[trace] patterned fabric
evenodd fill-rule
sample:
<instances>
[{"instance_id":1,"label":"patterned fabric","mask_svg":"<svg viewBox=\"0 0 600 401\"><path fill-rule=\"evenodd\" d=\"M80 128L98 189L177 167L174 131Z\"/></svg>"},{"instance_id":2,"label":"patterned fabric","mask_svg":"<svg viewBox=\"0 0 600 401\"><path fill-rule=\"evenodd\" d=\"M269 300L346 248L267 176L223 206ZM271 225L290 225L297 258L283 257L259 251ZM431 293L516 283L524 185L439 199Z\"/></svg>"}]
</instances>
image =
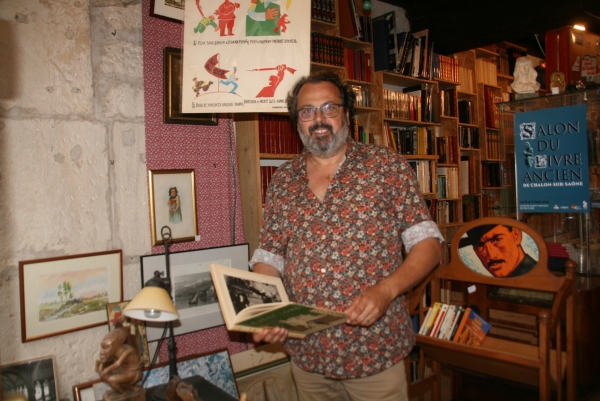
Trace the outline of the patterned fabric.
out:
<instances>
[{"instance_id":1,"label":"patterned fabric","mask_svg":"<svg viewBox=\"0 0 600 401\"><path fill-rule=\"evenodd\" d=\"M443 239L436 225L431 221L427 207L420 194L413 170L402 156L388 149L351 141L346 152L346 160L333 179L322 203L308 187L305 155L300 155L281 166L273 176L267 196L260 246L252 262L265 261L264 257L270 253L284 258L283 281L291 301L342 311L346 309L356 295L379 282L395 270L402 262L402 238L409 247L428 236ZM413 348L415 337L403 296L392 301L387 313L372 326L367 328L343 324L311 335L302 340L287 339L286 346L293 362L303 369L337 379L364 377L383 371L402 360Z\"/></svg>"}]
</instances>

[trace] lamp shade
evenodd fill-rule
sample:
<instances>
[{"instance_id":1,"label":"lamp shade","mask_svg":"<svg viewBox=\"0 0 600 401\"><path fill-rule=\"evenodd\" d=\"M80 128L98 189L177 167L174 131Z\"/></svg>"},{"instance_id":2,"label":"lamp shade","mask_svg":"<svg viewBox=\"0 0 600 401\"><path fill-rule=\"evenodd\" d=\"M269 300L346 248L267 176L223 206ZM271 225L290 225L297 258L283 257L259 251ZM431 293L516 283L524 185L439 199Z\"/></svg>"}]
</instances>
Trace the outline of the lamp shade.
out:
<instances>
[{"instance_id":1,"label":"lamp shade","mask_svg":"<svg viewBox=\"0 0 600 401\"><path fill-rule=\"evenodd\" d=\"M134 319L145 321L153 321L164 322L178 320L179 314L168 292L164 288L149 286L143 288L123 310L124 315Z\"/></svg>"}]
</instances>

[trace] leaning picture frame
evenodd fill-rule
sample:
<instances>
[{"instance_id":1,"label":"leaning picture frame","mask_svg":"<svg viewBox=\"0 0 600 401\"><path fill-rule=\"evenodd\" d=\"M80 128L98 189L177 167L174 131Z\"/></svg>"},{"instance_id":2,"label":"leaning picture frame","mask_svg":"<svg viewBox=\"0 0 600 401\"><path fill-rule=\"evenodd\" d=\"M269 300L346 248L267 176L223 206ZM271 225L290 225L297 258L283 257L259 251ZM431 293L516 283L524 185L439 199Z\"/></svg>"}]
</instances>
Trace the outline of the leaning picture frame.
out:
<instances>
[{"instance_id":1,"label":"leaning picture frame","mask_svg":"<svg viewBox=\"0 0 600 401\"><path fill-rule=\"evenodd\" d=\"M123 294L122 267L122 250L112 250L108 251L19 262L22 343L102 325L106 323L106 305L111 302L121 302Z\"/></svg>"},{"instance_id":2,"label":"leaning picture frame","mask_svg":"<svg viewBox=\"0 0 600 401\"><path fill-rule=\"evenodd\" d=\"M170 243L193 241L198 234L197 226L196 209L195 174L193 169L179 170L149 170L149 184L151 231L152 246L164 244L161 233L163 227L168 226L171 231Z\"/></svg>"},{"instance_id":3,"label":"leaning picture frame","mask_svg":"<svg viewBox=\"0 0 600 401\"><path fill-rule=\"evenodd\" d=\"M229 353L227 349L223 348L210 353L196 354L184 357L177 360L177 368L178 374L181 379L186 379L196 376L200 377L219 389L224 391L237 400L239 396L238 390ZM169 382L169 369L168 362L160 364L149 371L145 371L142 380L144 384L144 388L149 389Z\"/></svg>"},{"instance_id":4,"label":"leaning picture frame","mask_svg":"<svg viewBox=\"0 0 600 401\"><path fill-rule=\"evenodd\" d=\"M58 401L58 385L56 373L56 362L54 356L46 356L44 357L9 364L1 366L1 377L3 394L0 394L0 400L7 396L21 393L28 399L42 400L47 401Z\"/></svg>"},{"instance_id":5,"label":"leaning picture frame","mask_svg":"<svg viewBox=\"0 0 600 401\"><path fill-rule=\"evenodd\" d=\"M163 122L166 124L185 124L208 125L218 125L218 117L216 113L187 113L183 114L181 105L182 97L182 52L180 48L166 47L164 51L164 107ZM186 88L193 88L193 82L190 82Z\"/></svg>"},{"instance_id":6,"label":"leaning picture frame","mask_svg":"<svg viewBox=\"0 0 600 401\"><path fill-rule=\"evenodd\" d=\"M249 252L249 245L245 243L236 245L169 253L169 262L172 286L172 297L180 315L179 319L173 322L174 335L178 335L224 324L221 312L210 273L209 264L216 263L243 270L248 270ZM140 256L142 283L146 283L157 271L164 276L166 268L166 254ZM163 334L164 324L146 322L146 329L148 342L159 340Z\"/></svg>"},{"instance_id":7,"label":"leaning picture frame","mask_svg":"<svg viewBox=\"0 0 600 401\"><path fill-rule=\"evenodd\" d=\"M183 23L184 17L184 10L185 0L151 0L150 9L150 16L163 19L170 21L179 23Z\"/></svg>"},{"instance_id":8,"label":"leaning picture frame","mask_svg":"<svg viewBox=\"0 0 600 401\"><path fill-rule=\"evenodd\" d=\"M99 378L96 380L90 381L72 386L73 392L73 397L74 401L96 401L93 385L102 382Z\"/></svg>"}]
</instances>

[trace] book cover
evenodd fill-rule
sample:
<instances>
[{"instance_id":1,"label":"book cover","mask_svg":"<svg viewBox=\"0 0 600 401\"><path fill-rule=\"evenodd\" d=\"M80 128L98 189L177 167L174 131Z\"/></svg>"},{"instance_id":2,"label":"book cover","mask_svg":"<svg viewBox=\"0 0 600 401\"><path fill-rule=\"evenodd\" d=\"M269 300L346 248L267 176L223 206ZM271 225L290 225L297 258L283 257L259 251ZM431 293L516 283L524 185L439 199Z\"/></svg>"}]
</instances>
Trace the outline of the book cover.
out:
<instances>
[{"instance_id":1,"label":"book cover","mask_svg":"<svg viewBox=\"0 0 600 401\"><path fill-rule=\"evenodd\" d=\"M217 264L210 264L210 270L216 292L223 317L228 330L254 333L259 332L265 327L280 327L288 330L290 338L303 338L307 335L344 323L348 316L341 312L305 305L290 302L280 278L241 270Z\"/></svg>"},{"instance_id":2,"label":"book cover","mask_svg":"<svg viewBox=\"0 0 600 401\"><path fill-rule=\"evenodd\" d=\"M445 339L448 334L449 329L452 324L456 314L456 310L457 306L451 305L449 305L446 314L438 332L437 337L441 339Z\"/></svg>"},{"instance_id":3,"label":"book cover","mask_svg":"<svg viewBox=\"0 0 600 401\"><path fill-rule=\"evenodd\" d=\"M466 309L465 307L459 306L457 309L455 317L448 333L446 337L445 338L446 340L453 341L455 335L457 331Z\"/></svg>"},{"instance_id":4,"label":"book cover","mask_svg":"<svg viewBox=\"0 0 600 401\"><path fill-rule=\"evenodd\" d=\"M435 302L429 309L418 334L427 335L429 334L441 305L441 302Z\"/></svg>"},{"instance_id":5,"label":"book cover","mask_svg":"<svg viewBox=\"0 0 600 401\"><path fill-rule=\"evenodd\" d=\"M452 341L457 342L459 342L458 341L463 330L466 322L466 317L470 314L471 308L467 307L461 317L461 319L456 330L454 335L452 339Z\"/></svg>"},{"instance_id":6,"label":"book cover","mask_svg":"<svg viewBox=\"0 0 600 401\"><path fill-rule=\"evenodd\" d=\"M472 309L470 309L469 314L465 314L465 323L462 331L459 335L458 342L463 344L479 346L491 328L491 325Z\"/></svg>"},{"instance_id":7,"label":"book cover","mask_svg":"<svg viewBox=\"0 0 600 401\"><path fill-rule=\"evenodd\" d=\"M435 320L431 331L430 334L431 337L437 337L437 335L439 331L449 306L448 304L441 304L441 305Z\"/></svg>"}]
</instances>

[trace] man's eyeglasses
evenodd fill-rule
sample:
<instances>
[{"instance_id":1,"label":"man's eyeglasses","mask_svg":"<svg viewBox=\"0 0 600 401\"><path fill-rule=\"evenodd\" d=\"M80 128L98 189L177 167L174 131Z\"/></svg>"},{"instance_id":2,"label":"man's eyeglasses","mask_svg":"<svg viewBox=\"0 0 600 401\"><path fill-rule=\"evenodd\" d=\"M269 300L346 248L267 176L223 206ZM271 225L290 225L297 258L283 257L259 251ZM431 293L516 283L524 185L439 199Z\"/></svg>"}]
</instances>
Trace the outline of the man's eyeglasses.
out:
<instances>
[{"instance_id":1,"label":"man's eyeglasses","mask_svg":"<svg viewBox=\"0 0 600 401\"><path fill-rule=\"evenodd\" d=\"M298 110L298 116L300 120L305 122L314 120L317 112L319 109L324 117L329 118L337 117L339 113L339 109L343 106L342 104L328 103L318 107L311 107L303 108Z\"/></svg>"}]
</instances>

